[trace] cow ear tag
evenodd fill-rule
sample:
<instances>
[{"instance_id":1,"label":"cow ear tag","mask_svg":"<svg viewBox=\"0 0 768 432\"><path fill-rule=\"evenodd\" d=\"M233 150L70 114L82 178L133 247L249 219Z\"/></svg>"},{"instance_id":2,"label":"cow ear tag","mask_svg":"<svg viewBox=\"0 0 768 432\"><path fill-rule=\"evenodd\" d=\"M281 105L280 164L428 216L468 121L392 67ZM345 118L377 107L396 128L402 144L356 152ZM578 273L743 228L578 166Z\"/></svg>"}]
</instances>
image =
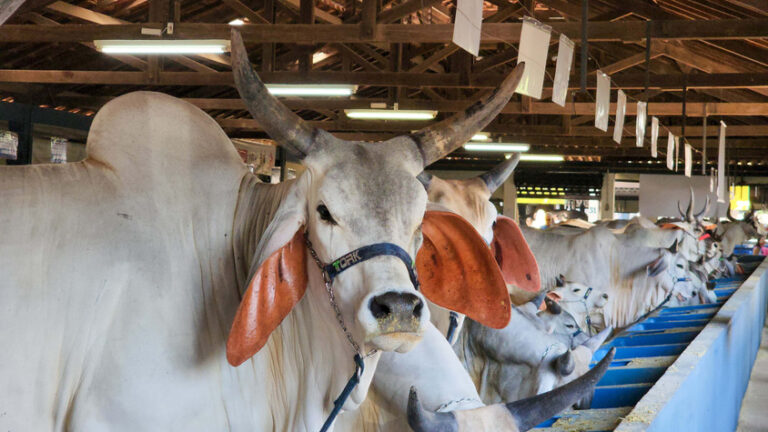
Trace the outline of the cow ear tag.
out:
<instances>
[{"instance_id":1,"label":"cow ear tag","mask_svg":"<svg viewBox=\"0 0 768 432\"><path fill-rule=\"evenodd\" d=\"M524 290L531 292L539 292L541 287L539 271L536 260L518 225L512 219L499 215L493 228L494 238L491 248L503 275L506 283L512 284Z\"/></svg>"},{"instance_id":2,"label":"cow ear tag","mask_svg":"<svg viewBox=\"0 0 768 432\"><path fill-rule=\"evenodd\" d=\"M288 314L296 303L303 297L307 287L306 252L302 226L296 233L291 240L266 259L254 274L239 306L227 342L227 358L230 364L237 366L256 354L266 343L270 335Z\"/></svg>"},{"instance_id":3,"label":"cow ear tag","mask_svg":"<svg viewBox=\"0 0 768 432\"><path fill-rule=\"evenodd\" d=\"M486 326L499 329L507 325L511 316L511 303L504 279L493 256L485 242L475 229L465 220L456 214L440 211L427 211L423 220L422 231L424 239L423 244L416 257L416 267L422 292L429 300L442 307L461 313Z\"/></svg>"}]
</instances>

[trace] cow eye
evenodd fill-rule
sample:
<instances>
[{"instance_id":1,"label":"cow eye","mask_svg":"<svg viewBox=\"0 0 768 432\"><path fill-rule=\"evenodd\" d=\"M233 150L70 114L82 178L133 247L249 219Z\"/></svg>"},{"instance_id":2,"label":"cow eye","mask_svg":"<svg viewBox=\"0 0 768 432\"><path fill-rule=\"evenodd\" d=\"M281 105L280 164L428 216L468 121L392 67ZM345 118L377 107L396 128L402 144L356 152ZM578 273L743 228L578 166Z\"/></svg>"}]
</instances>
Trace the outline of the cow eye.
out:
<instances>
[{"instance_id":1,"label":"cow eye","mask_svg":"<svg viewBox=\"0 0 768 432\"><path fill-rule=\"evenodd\" d=\"M575 327L571 324L566 324L566 327L569 329L571 329Z\"/></svg>"},{"instance_id":2,"label":"cow eye","mask_svg":"<svg viewBox=\"0 0 768 432\"><path fill-rule=\"evenodd\" d=\"M575 293L580 291L580 289L579 288L575 288L573 291L574 293L575 291Z\"/></svg>"},{"instance_id":3,"label":"cow eye","mask_svg":"<svg viewBox=\"0 0 768 432\"><path fill-rule=\"evenodd\" d=\"M322 220L334 225L336 225L336 222L330 213L327 207L323 204L319 204L317 207L317 211L321 219Z\"/></svg>"}]
</instances>

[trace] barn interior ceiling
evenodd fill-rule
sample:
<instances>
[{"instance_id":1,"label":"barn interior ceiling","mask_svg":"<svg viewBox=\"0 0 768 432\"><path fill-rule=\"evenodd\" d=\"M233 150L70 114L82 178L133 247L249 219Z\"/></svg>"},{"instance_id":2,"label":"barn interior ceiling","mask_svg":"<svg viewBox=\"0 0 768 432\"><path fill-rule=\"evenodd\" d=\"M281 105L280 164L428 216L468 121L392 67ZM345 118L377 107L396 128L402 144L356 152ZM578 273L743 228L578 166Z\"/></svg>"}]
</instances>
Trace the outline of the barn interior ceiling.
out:
<instances>
[{"instance_id":1,"label":"barn interior ceiling","mask_svg":"<svg viewBox=\"0 0 768 432\"><path fill-rule=\"evenodd\" d=\"M232 20L242 20L241 30L252 60L266 83L297 84L356 84L357 92L349 98L286 98L284 102L305 119L345 139L378 140L426 126L430 121L349 120L343 110L369 107L373 104L439 111L436 121L465 108L483 92L496 86L516 63L522 16L533 16L581 44L581 0L489 0L484 3L484 21L480 56L475 58L451 43L455 0L82 0L71 1L11 0L0 12L0 100L90 116L113 97L137 90L158 90L187 100L208 112L233 137L264 137L257 123L250 118L232 85L229 54L181 55L107 55L97 50L94 40L158 38L143 34L142 29L164 30L166 39L228 39ZM587 94L578 92L579 48L565 108L549 102L553 83L545 81L544 99L537 102L526 96L514 98L486 130L494 141L530 143L532 153L564 155L564 162L531 165L523 170L551 170L553 165L574 172L599 172L607 169L631 172L666 171L663 161L650 159L648 148L634 148L634 127L625 128L625 144L617 145L608 134L594 128L595 70L602 70L633 99L650 101L647 110L678 136L683 133L696 150L694 172L701 172L704 118L708 123L706 144L708 164L716 162L717 121L728 122L728 157L731 175L768 175L768 5L765 0L590 0L589 5L589 52ZM460 149L436 164L435 168L484 170L504 159L501 153L470 152ZM550 55L548 68L554 76L555 59ZM651 33L651 50L646 49L646 36ZM633 116L635 107L629 103L626 114Z\"/></svg>"}]
</instances>

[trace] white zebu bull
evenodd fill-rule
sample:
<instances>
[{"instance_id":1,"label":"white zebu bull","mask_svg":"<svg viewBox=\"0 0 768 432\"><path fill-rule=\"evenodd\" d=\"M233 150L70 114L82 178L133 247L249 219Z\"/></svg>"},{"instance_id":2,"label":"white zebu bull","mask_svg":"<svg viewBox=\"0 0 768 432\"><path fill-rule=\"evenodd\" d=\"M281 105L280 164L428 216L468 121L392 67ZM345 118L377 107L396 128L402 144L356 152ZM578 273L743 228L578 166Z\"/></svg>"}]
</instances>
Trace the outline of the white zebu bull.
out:
<instances>
[{"instance_id":1,"label":"white zebu bull","mask_svg":"<svg viewBox=\"0 0 768 432\"><path fill-rule=\"evenodd\" d=\"M591 334L605 328L603 312L603 308L607 304L609 297L608 293L601 292L593 288L577 282L565 280L565 276L561 276L556 283L557 288L550 292L558 297L557 301L563 309L569 312L574 318L581 329Z\"/></svg>"},{"instance_id":2,"label":"white zebu bull","mask_svg":"<svg viewBox=\"0 0 768 432\"><path fill-rule=\"evenodd\" d=\"M754 216L754 212L748 213L742 221L734 220L730 218L730 208L727 215L730 221L718 223L714 233L716 238L721 244L723 257L730 258L736 246L743 244L748 240L759 236L766 235L766 230Z\"/></svg>"},{"instance_id":3,"label":"white zebu bull","mask_svg":"<svg viewBox=\"0 0 768 432\"><path fill-rule=\"evenodd\" d=\"M408 409L408 420L415 428L417 417L413 411L414 405L402 398L403 390L413 383L419 383L419 388L429 388L431 393L421 394L430 405L438 406L437 411L442 412L480 407L489 400L481 399L475 387L478 378L473 374L471 379L445 340L428 339L412 350L405 354L387 353L382 354L372 385L370 396L357 411L343 414L339 419L338 426L341 431L402 431L405 427L403 415ZM429 192L430 200L467 218L492 247L502 269L506 271L505 276L527 288L538 284L535 261L530 254L525 255L525 244L519 231L505 231L511 227L502 221L501 227L494 226L498 221L496 211L488 199L492 193L511 173L519 158L513 157L479 178L461 181L445 181L425 175L418 176ZM583 375L575 384L567 389L569 393L557 390L558 404L548 395L542 395L533 407L529 401L523 400L506 405L508 410L515 411L517 406L532 407L527 413L531 416L525 427L520 423L514 428L496 428L492 430L524 430L564 409L581 398L590 396L586 384L596 374L585 375L589 362L583 355L575 355L585 365L575 365L569 348L570 342L565 343L541 328L545 325L535 316L536 307L527 312L539 330L553 345L546 362L541 365L542 376L552 372L551 360L559 364L558 369L567 371L561 377L552 379L544 378L544 384L535 388L540 392L551 390L557 384L564 384ZM525 335L532 324L513 309L513 317L503 331ZM448 310L430 305L433 323L445 336L449 325ZM522 345L514 348L523 351L531 351L536 349ZM486 430L479 424L473 424L470 430ZM459 319L457 333L461 334L463 318ZM527 384L510 382L509 385L520 386ZM533 396L538 392L527 392L524 396ZM573 373L574 368L582 371L577 375ZM497 397L492 401L499 402L505 399ZM530 277L526 277L527 272L534 272ZM463 347L464 339L456 348ZM473 325L483 326L473 321Z\"/></svg>"},{"instance_id":4,"label":"white zebu bull","mask_svg":"<svg viewBox=\"0 0 768 432\"><path fill-rule=\"evenodd\" d=\"M308 258L304 231L321 259L326 262L365 245L386 242L414 256L425 238L416 266L424 270L423 258L439 264L425 267L439 273L445 238L455 241L463 252L478 253L473 263L488 274L499 269L482 241L463 220L448 214L424 215L426 195L415 177L426 165L447 154L492 120L516 89L520 67L491 96L452 119L412 134L380 143L345 142L307 124L271 96L252 71L239 35L233 32L233 66L236 82L250 112L271 136L300 155L309 169L295 182L277 186L256 184L218 124L194 106L164 95L143 92L126 95L107 104L95 118L88 140L88 158L81 163L3 168L0 172L0 274L0 337L1 429L75 431L200 430L317 431L331 411L332 403L355 368L352 345L359 345L362 354L374 349L407 351L432 328L406 265L393 256L380 256L352 266L332 283L336 298L329 299L320 269ZM515 430L532 418L501 405L440 416L465 431L474 421ZM480 308L462 291L446 294L426 275L421 289L471 315ZM365 358L365 372L343 409L355 409L364 399L381 353ZM414 424L421 426L429 415L414 404ZM334 306L349 331L342 331ZM497 299L496 310L505 308L504 299Z\"/></svg>"}]
</instances>

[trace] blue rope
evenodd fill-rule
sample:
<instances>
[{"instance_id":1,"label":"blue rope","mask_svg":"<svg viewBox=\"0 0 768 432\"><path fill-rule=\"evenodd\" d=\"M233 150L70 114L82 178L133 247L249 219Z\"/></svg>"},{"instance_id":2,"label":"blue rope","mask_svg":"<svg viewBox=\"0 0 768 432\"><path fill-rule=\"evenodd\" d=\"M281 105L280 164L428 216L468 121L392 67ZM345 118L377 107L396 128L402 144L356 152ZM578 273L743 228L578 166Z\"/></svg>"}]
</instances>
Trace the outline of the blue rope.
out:
<instances>
[{"instance_id":1,"label":"blue rope","mask_svg":"<svg viewBox=\"0 0 768 432\"><path fill-rule=\"evenodd\" d=\"M319 432L327 432L333 423L351 393L359 383L364 370L364 364L363 360L359 354L355 354L354 359L356 366L355 372L349 380L340 394L334 402L334 407Z\"/></svg>"}]
</instances>

